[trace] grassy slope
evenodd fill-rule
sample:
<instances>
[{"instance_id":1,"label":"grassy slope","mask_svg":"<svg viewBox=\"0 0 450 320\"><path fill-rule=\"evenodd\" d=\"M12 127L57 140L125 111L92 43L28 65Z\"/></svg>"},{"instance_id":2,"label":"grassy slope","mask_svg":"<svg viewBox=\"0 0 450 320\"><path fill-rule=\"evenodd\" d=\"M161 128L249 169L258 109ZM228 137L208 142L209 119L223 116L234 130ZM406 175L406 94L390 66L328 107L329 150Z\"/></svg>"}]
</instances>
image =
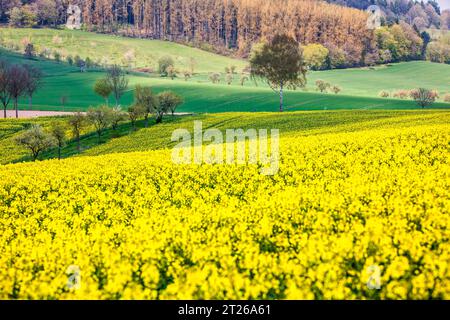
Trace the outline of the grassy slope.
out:
<instances>
[{"instance_id":1,"label":"grassy slope","mask_svg":"<svg viewBox=\"0 0 450 320\"><path fill-rule=\"evenodd\" d=\"M79 31L48 29L26 29L8 28L2 27L0 30L0 37L11 43L17 44L22 47L22 39L27 38L36 46L38 52L46 48L59 51L64 56L77 54L83 58L89 57L95 61L106 61L112 64L113 63L121 64L125 53L130 50L134 50L136 58L136 62L135 66L140 67L144 66L149 67L156 68L158 59L162 56L169 55L173 57L176 62L177 67L182 70L188 68L190 58L194 58L197 62L196 72L223 71L226 66L235 65L240 69L244 68L246 64L244 61L230 58L218 55L194 48L165 41L136 39ZM62 42L54 41L55 35L60 38Z\"/></svg>"},{"instance_id":2,"label":"grassy slope","mask_svg":"<svg viewBox=\"0 0 450 320\"><path fill-rule=\"evenodd\" d=\"M116 133L109 130L102 136L102 143L98 145L97 138L92 128L87 129L82 139L82 156L141 151L170 148L175 144L170 141L173 130L183 128L193 131L193 121L199 120L203 121L203 129L216 128L224 132L229 128L279 129L282 137L310 136L368 130L379 128L385 128L389 130L407 127L433 124L448 125L450 118L450 111L436 110L401 111L393 110L354 110L352 111L339 111L295 112L281 114L277 113L237 113L207 114L179 117L166 117L163 124L157 125L152 123L150 128L143 128L143 122L138 124L139 130L133 133L128 123L122 124ZM29 125L30 120L22 120L9 119L0 121L0 127L5 134L0 135L0 163L5 164L12 161L26 161L30 160L26 150L14 145L14 136ZM76 155L76 145L72 140L63 148L63 157L70 157ZM66 121L63 117L57 118L42 118L34 121L40 122L44 127L49 125L50 121ZM56 158L56 149L42 155L41 159Z\"/></svg>"},{"instance_id":3,"label":"grassy slope","mask_svg":"<svg viewBox=\"0 0 450 320\"><path fill-rule=\"evenodd\" d=\"M446 72L441 72L448 67L450 75L450 66L417 62L396 65L392 67L378 70L338 70L316 73L312 73L309 77L310 84L316 78L323 78L348 88L352 88L339 95L311 92L295 91L287 92L286 97L287 110L359 109L408 109L417 108L414 102L391 99L383 99L374 96L378 89L371 89L373 94L369 93L371 86L388 84L392 87L397 83L406 87L414 87L412 83L408 85L403 83L408 79L418 79L418 75L414 76L415 65L424 66L419 75L433 80L431 87L437 87L437 83L445 83ZM167 89L174 90L185 98L186 103L181 107L179 111L194 112L261 111L277 111L278 97L269 89L263 86L255 87L253 82L249 82L243 87L236 85L229 86L224 84L214 85L200 78L189 81L154 78L136 75L130 75L130 89L137 83L152 86L158 92ZM49 61L35 60L26 60L21 56L4 51L0 51L2 57L14 62L35 64L46 73L45 85L34 97L34 109L49 110L61 110L60 96L68 96L65 110L82 110L92 105L103 103L103 99L94 94L92 88L94 81L98 78L103 76L103 72L93 72L81 73L75 68ZM132 88L122 98L122 105L129 105L132 101ZM366 96L351 96L348 91L359 93L366 92ZM440 103L433 106L439 108L449 105ZM21 106L26 107L27 102L23 100ZM407 66L410 71L403 76ZM435 78L442 78L438 82ZM437 72L435 67L442 71Z\"/></svg>"},{"instance_id":4,"label":"grassy slope","mask_svg":"<svg viewBox=\"0 0 450 320\"><path fill-rule=\"evenodd\" d=\"M309 78L310 84L319 79L327 80L332 83L337 84L343 88L343 93L350 95L367 96L377 96L381 90L393 91L401 89L409 89L422 87L435 89L442 93L450 92L450 65L426 62L424 61L417 61L413 62L407 62L372 68L351 69L326 71L311 73Z\"/></svg>"}]
</instances>

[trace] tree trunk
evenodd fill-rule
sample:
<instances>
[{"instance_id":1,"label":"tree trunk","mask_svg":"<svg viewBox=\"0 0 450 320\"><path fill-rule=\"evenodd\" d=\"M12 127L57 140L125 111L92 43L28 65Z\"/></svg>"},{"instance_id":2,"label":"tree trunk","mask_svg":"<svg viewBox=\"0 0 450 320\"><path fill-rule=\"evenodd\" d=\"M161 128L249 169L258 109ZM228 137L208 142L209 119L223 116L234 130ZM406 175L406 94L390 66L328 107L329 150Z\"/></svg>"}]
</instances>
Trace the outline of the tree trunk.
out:
<instances>
[{"instance_id":1,"label":"tree trunk","mask_svg":"<svg viewBox=\"0 0 450 320\"><path fill-rule=\"evenodd\" d=\"M158 124L162 122L162 115L158 115L156 118L156 123Z\"/></svg>"},{"instance_id":2,"label":"tree trunk","mask_svg":"<svg viewBox=\"0 0 450 320\"><path fill-rule=\"evenodd\" d=\"M18 119L18 99L16 98L14 102L15 109L16 119Z\"/></svg>"},{"instance_id":3,"label":"tree trunk","mask_svg":"<svg viewBox=\"0 0 450 320\"><path fill-rule=\"evenodd\" d=\"M30 94L29 99L29 110L32 110L32 97Z\"/></svg>"},{"instance_id":4,"label":"tree trunk","mask_svg":"<svg viewBox=\"0 0 450 320\"><path fill-rule=\"evenodd\" d=\"M148 120L148 115L146 115L145 118L145 128L148 128L149 124L149 120L148 122L149 118Z\"/></svg>"},{"instance_id":5,"label":"tree trunk","mask_svg":"<svg viewBox=\"0 0 450 320\"><path fill-rule=\"evenodd\" d=\"M280 112L283 112L283 98L284 100L283 93L283 83L281 83L280 86Z\"/></svg>"},{"instance_id":6,"label":"tree trunk","mask_svg":"<svg viewBox=\"0 0 450 320\"><path fill-rule=\"evenodd\" d=\"M60 161L61 157L61 147L59 144L58 149L58 158Z\"/></svg>"},{"instance_id":7,"label":"tree trunk","mask_svg":"<svg viewBox=\"0 0 450 320\"><path fill-rule=\"evenodd\" d=\"M79 154L81 151L80 138L81 137L77 136L77 150Z\"/></svg>"},{"instance_id":8,"label":"tree trunk","mask_svg":"<svg viewBox=\"0 0 450 320\"><path fill-rule=\"evenodd\" d=\"M5 105L4 107L4 117L6 120L7 116L7 109Z\"/></svg>"}]
</instances>

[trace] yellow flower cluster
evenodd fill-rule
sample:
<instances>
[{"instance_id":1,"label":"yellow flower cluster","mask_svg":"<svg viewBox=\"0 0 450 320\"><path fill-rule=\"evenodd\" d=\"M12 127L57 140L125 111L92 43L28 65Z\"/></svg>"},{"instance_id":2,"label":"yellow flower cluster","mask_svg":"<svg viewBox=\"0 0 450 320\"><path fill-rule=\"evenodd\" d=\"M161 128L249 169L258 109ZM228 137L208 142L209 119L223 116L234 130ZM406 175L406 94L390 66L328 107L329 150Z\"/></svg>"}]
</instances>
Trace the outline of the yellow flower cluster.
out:
<instances>
[{"instance_id":1,"label":"yellow flower cluster","mask_svg":"<svg viewBox=\"0 0 450 320\"><path fill-rule=\"evenodd\" d=\"M280 172L274 176L261 176L257 166L219 165L175 165L170 162L170 150L108 155L2 166L0 178L0 299L47 299L405 299L450 298L450 131L447 123L415 127L381 128L359 131L305 136L301 134L284 137L280 143ZM77 286L71 286L68 270L74 266L79 270ZM379 269L381 279L374 279L370 271ZM373 282L378 283L379 289L366 285Z\"/></svg>"}]
</instances>

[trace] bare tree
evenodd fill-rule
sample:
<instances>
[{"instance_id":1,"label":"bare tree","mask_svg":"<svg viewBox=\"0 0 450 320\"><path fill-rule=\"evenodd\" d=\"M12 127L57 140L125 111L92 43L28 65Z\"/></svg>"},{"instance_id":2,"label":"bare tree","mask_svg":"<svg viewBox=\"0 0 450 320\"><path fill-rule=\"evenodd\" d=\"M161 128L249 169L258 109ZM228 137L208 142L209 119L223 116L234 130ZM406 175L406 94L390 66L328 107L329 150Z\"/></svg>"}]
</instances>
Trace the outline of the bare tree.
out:
<instances>
[{"instance_id":1,"label":"bare tree","mask_svg":"<svg viewBox=\"0 0 450 320\"><path fill-rule=\"evenodd\" d=\"M29 76L26 85L26 94L28 95L29 101L29 109L32 110L32 101L34 93L43 85L43 74L41 70L33 66L29 65L24 65L24 67L27 71Z\"/></svg>"},{"instance_id":2,"label":"bare tree","mask_svg":"<svg viewBox=\"0 0 450 320\"><path fill-rule=\"evenodd\" d=\"M29 80L30 75L29 75L27 70L22 66L18 65L13 65L9 70L9 77L10 77L8 89L11 98L14 102L14 106L16 118L18 118L18 99L26 93L27 88L27 84Z\"/></svg>"},{"instance_id":3,"label":"bare tree","mask_svg":"<svg viewBox=\"0 0 450 320\"><path fill-rule=\"evenodd\" d=\"M127 90L129 81L127 80L125 72L117 65L113 65L107 72L106 78L114 96L116 102L116 106L119 106L121 97L122 97L126 90Z\"/></svg>"},{"instance_id":4,"label":"bare tree","mask_svg":"<svg viewBox=\"0 0 450 320\"><path fill-rule=\"evenodd\" d=\"M69 99L67 95L62 95L60 98L60 102L62 106L62 110L64 111L66 103L68 102L68 98Z\"/></svg>"},{"instance_id":5,"label":"bare tree","mask_svg":"<svg viewBox=\"0 0 450 320\"><path fill-rule=\"evenodd\" d=\"M424 88L420 88L418 89L412 90L411 95L411 97L415 100L417 104L423 108L424 108L431 105L435 102L436 98L436 93L431 90L429 90Z\"/></svg>"},{"instance_id":6,"label":"bare tree","mask_svg":"<svg viewBox=\"0 0 450 320\"><path fill-rule=\"evenodd\" d=\"M9 70L10 68L7 62L3 60L0 60L0 99L2 103L4 111L4 118L8 117L7 116L7 108L11 100L11 96L9 90L9 85L10 79Z\"/></svg>"}]
</instances>

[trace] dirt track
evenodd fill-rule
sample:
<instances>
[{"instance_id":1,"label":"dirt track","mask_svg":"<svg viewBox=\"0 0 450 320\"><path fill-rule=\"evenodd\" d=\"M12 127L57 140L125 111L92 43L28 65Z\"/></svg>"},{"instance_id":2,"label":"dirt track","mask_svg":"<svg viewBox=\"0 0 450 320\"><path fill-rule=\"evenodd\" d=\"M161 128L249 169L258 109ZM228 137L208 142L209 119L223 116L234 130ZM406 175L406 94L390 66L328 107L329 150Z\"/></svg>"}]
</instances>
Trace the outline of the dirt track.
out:
<instances>
[{"instance_id":1,"label":"dirt track","mask_svg":"<svg viewBox=\"0 0 450 320\"><path fill-rule=\"evenodd\" d=\"M38 117L59 116L70 115L74 113L72 112L66 112L46 111L31 111L19 110L19 118L34 118ZM7 118L15 118L15 110L7 110ZM0 112L0 118L3 118L3 112L4 111Z\"/></svg>"}]
</instances>

